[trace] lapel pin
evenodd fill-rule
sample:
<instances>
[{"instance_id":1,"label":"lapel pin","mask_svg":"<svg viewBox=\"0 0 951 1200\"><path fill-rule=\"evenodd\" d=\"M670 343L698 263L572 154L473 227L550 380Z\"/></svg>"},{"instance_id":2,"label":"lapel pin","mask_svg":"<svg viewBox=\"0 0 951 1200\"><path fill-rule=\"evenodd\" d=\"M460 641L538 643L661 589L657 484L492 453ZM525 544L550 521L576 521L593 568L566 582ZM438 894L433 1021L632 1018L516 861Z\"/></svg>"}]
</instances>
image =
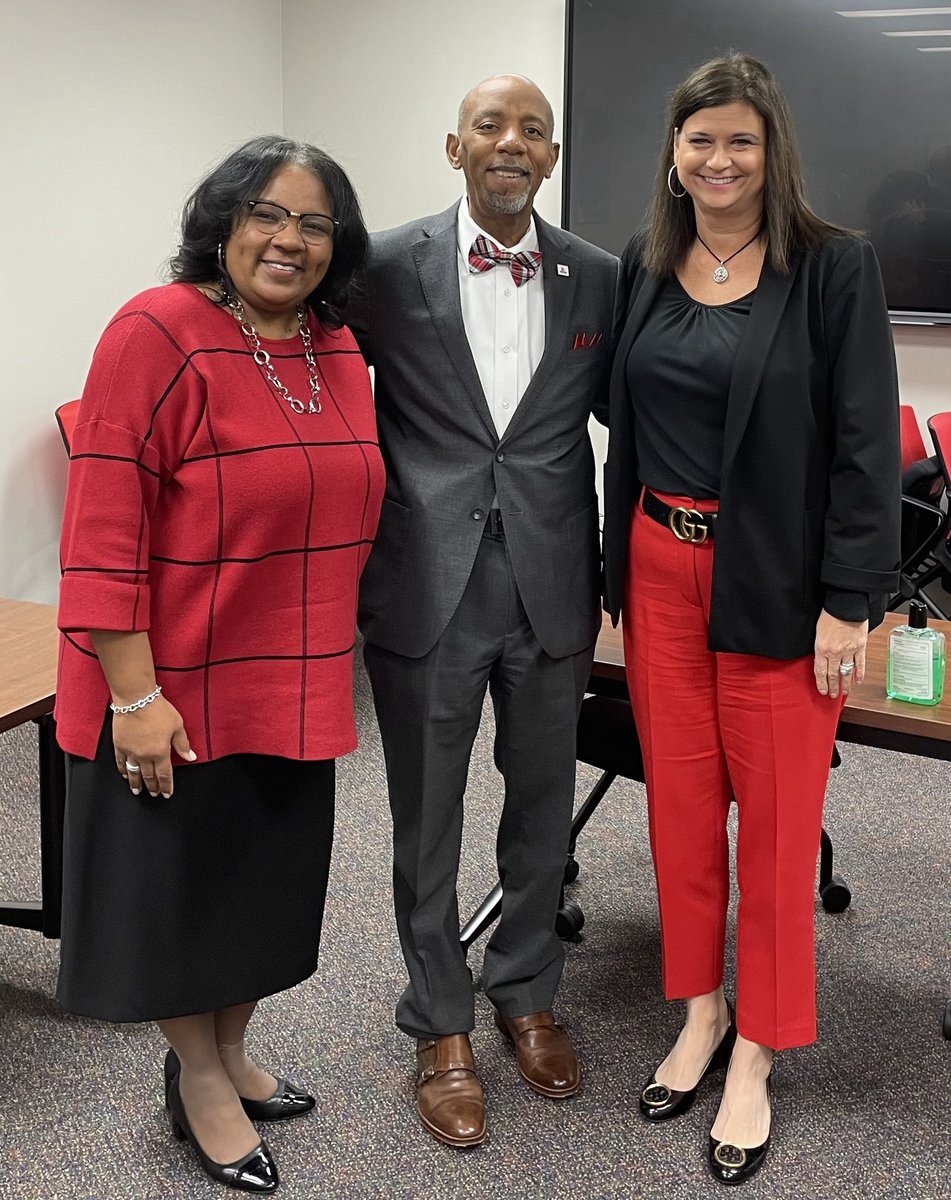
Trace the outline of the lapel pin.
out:
<instances>
[{"instance_id":1,"label":"lapel pin","mask_svg":"<svg viewBox=\"0 0 951 1200\"><path fill-rule=\"evenodd\" d=\"M557 266L557 271L558 275L568 277L570 273L567 265L558 263Z\"/></svg>"}]
</instances>

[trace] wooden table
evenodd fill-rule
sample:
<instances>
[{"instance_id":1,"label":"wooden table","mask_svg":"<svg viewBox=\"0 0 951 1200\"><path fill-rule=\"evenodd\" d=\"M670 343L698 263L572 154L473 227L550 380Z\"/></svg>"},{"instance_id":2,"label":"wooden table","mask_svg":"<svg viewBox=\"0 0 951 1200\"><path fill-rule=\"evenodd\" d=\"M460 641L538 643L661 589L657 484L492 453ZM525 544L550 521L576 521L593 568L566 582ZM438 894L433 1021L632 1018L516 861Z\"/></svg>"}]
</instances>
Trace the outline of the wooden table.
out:
<instances>
[{"instance_id":1,"label":"wooden table","mask_svg":"<svg viewBox=\"0 0 951 1200\"><path fill-rule=\"evenodd\" d=\"M897 625L908 623L905 614L887 613L884 624L870 634L867 655L867 672L865 681L852 692L843 711L837 732L837 740L951 761L951 685L947 680L942 701L937 706L926 706L888 699L885 694L885 686L888 632ZM626 699L628 694L623 664L622 630L613 628L606 617L598 642L589 691ZM951 649L951 622L934 620L929 622L935 628L943 631Z\"/></svg>"},{"instance_id":2,"label":"wooden table","mask_svg":"<svg viewBox=\"0 0 951 1200\"><path fill-rule=\"evenodd\" d=\"M40 826L41 834L41 901L0 902L0 924L40 930L48 937L59 937L61 901L63 818L65 801L65 758L56 741L55 724L52 714L55 698L58 643L55 606L0 598L0 734L31 720L38 725Z\"/></svg>"}]
</instances>

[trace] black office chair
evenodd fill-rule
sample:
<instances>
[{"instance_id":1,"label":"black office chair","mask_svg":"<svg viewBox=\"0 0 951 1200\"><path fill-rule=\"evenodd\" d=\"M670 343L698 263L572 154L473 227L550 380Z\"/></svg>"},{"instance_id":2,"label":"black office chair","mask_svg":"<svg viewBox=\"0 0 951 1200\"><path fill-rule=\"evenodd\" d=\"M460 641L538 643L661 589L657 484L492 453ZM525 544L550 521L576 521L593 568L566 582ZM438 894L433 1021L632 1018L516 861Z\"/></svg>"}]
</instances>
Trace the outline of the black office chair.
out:
<instances>
[{"instance_id":1,"label":"black office chair","mask_svg":"<svg viewBox=\"0 0 951 1200\"><path fill-rule=\"evenodd\" d=\"M942 469L938 454L928 457L915 410L907 404L900 407L902 471L901 560L899 589L889 600L888 611L896 610L913 598L922 599L934 617L947 616L925 589L937 580L947 585L947 565L942 559L941 548L946 547L948 514L942 511L942 497L945 490Z\"/></svg>"},{"instance_id":2,"label":"black office chair","mask_svg":"<svg viewBox=\"0 0 951 1200\"><path fill-rule=\"evenodd\" d=\"M578 760L601 769L602 773L572 821L564 880L565 884L573 882L579 874L579 866L575 857L577 839L612 784L619 775L640 782L644 782L644 768L638 739L634 730L633 715L628 699L615 699L600 695L589 695L582 702L579 718L576 753ZM496 884L460 932L460 941L464 950L501 914L502 884ZM566 899L564 893L556 918L556 931L563 940L575 940L584 924L584 913L576 902Z\"/></svg>"},{"instance_id":3,"label":"black office chair","mask_svg":"<svg viewBox=\"0 0 951 1200\"><path fill-rule=\"evenodd\" d=\"M901 524L901 559L899 589L888 601L888 611L894 611L912 599L919 599L925 604L932 616L942 619L951 619L951 614L926 589L931 583L940 582L947 590L951 585L951 560L948 549L948 539L951 532L951 514L935 504L903 493Z\"/></svg>"},{"instance_id":4,"label":"black office chair","mask_svg":"<svg viewBox=\"0 0 951 1200\"><path fill-rule=\"evenodd\" d=\"M604 695L588 695L582 702L578 726L577 759L602 770L602 774L581 806L572 823L565 874L565 884L573 882L580 872L575 853L577 839L612 784L620 776L639 782L644 782L644 766L630 703L627 698ZM833 872L833 845L824 828L821 837L818 892L825 911L836 913L844 911L851 903L851 892L844 880ZM498 917L501 909L502 887L497 884L462 929L459 937L464 950ZM563 893L556 919L556 931L563 940L576 940L584 924L584 913L576 902L565 898ZM833 749L832 767L840 765L838 751Z\"/></svg>"},{"instance_id":5,"label":"black office chair","mask_svg":"<svg viewBox=\"0 0 951 1200\"><path fill-rule=\"evenodd\" d=\"M641 759L640 744L633 733L634 721L628 701L610 700L603 696L586 696L582 702L578 725L578 760L602 768L603 773L574 817L568 845L568 859L564 869L564 883L575 883L580 868L574 854L579 835L619 774L628 778L644 781L644 763ZM502 883L497 883L461 929L459 939L464 951L497 919L502 910ZM574 900L567 900L562 886L562 899L555 918L555 933L566 942L577 941L586 915Z\"/></svg>"},{"instance_id":6,"label":"black office chair","mask_svg":"<svg viewBox=\"0 0 951 1200\"><path fill-rule=\"evenodd\" d=\"M580 760L602 769L603 773L576 816L573 823L565 881L571 883L577 877L579 869L574 856L576 839L610 786L619 775L640 782L644 781L643 762L630 703L625 700L598 695L586 697L583 702L578 730L578 756ZM844 880L833 873L833 847L828 834L822 829L818 892L824 908L829 912L842 912L850 905L851 892ZM840 766L838 750L834 747L831 767Z\"/></svg>"},{"instance_id":7,"label":"black office chair","mask_svg":"<svg viewBox=\"0 0 951 1200\"><path fill-rule=\"evenodd\" d=\"M944 494L942 502L949 519L948 538L936 548L935 555L945 574L942 580L944 586L951 591L951 411L932 416L927 423L935 448L935 457L940 468Z\"/></svg>"}]
</instances>

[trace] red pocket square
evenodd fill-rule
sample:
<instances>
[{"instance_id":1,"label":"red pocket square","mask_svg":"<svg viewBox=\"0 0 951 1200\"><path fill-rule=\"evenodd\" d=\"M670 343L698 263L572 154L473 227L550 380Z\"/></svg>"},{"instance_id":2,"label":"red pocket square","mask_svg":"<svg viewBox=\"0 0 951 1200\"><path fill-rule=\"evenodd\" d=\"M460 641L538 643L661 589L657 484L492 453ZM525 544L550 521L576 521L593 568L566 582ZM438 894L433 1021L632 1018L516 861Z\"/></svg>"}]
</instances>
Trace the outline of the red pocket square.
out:
<instances>
[{"instance_id":1,"label":"red pocket square","mask_svg":"<svg viewBox=\"0 0 951 1200\"><path fill-rule=\"evenodd\" d=\"M591 333L578 332L575 336L573 346L573 350L592 348L603 342L603 333L599 332Z\"/></svg>"}]
</instances>

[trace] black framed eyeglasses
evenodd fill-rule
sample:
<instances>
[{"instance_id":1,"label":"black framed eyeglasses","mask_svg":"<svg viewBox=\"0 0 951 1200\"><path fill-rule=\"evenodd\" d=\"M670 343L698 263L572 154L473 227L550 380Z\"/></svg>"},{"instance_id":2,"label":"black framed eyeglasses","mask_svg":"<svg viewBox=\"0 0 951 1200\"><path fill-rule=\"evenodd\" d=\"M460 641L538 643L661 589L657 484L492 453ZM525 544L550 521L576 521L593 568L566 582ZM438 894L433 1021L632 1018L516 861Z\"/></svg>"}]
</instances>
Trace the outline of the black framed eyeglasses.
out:
<instances>
[{"instance_id":1,"label":"black framed eyeglasses","mask_svg":"<svg viewBox=\"0 0 951 1200\"><path fill-rule=\"evenodd\" d=\"M250 210L249 219L252 228L263 234L271 236L283 230L291 218L297 219L299 234L306 243L313 245L324 243L332 238L340 223L337 219L321 213L297 213L273 202L258 200L248 200L247 204Z\"/></svg>"}]
</instances>

